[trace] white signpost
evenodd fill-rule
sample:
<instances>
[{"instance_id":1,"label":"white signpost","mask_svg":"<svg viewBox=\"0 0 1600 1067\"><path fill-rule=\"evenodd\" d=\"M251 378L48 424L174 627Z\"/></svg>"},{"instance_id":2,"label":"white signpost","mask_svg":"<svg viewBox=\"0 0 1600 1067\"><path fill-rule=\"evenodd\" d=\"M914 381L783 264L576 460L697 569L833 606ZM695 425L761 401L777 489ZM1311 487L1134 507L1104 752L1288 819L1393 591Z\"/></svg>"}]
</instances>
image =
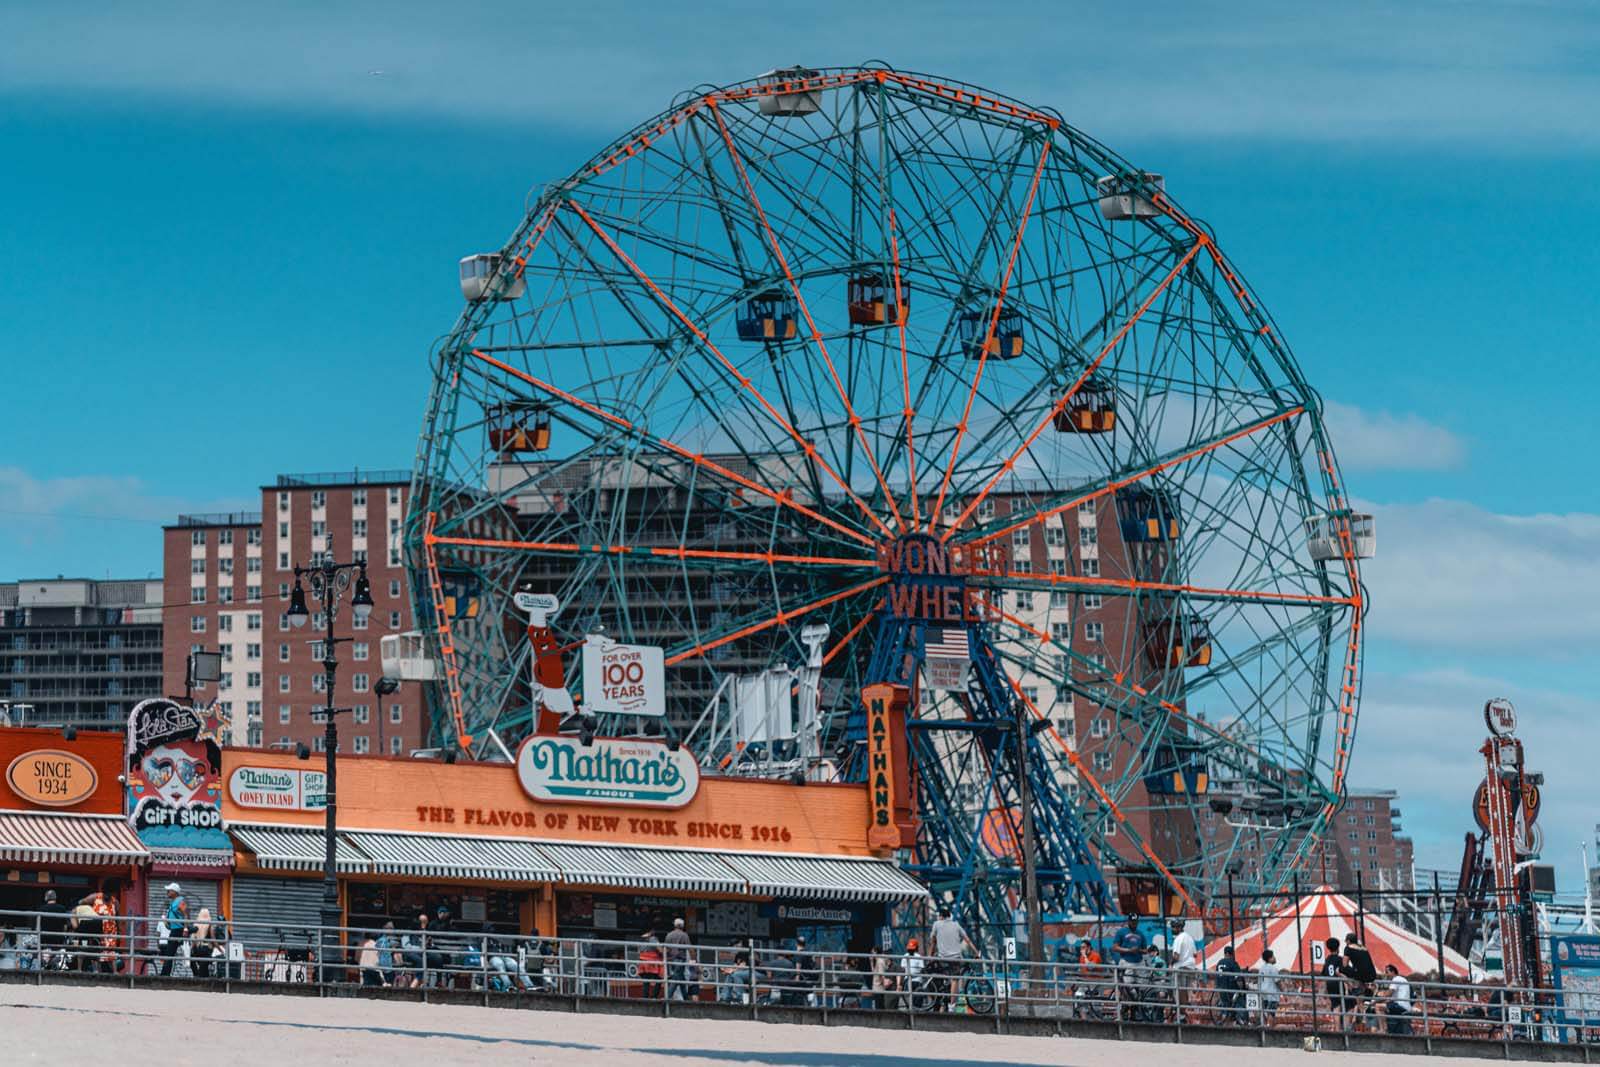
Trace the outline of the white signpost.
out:
<instances>
[{"instance_id":1,"label":"white signpost","mask_svg":"<svg viewBox=\"0 0 1600 1067\"><path fill-rule=\"evenodd\" d=\"M660 647L622 644L601 635L589 635L585 641L582 655L585 711L590 715L612 713L646 717L664 717L666 712L664 652Z\"/></svg>"}]
</instances>

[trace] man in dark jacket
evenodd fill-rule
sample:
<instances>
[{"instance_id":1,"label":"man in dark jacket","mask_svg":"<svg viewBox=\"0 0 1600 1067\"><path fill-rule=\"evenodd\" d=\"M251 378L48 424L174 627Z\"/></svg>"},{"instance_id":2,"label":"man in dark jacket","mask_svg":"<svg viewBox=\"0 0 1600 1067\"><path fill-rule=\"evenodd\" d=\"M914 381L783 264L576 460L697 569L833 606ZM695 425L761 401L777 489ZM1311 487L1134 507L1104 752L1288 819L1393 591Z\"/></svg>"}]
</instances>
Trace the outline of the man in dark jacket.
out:
<instances>
[{"instance_id":1,"label":"man in dark jacket","mask_svg":"<svg viewBox=\"0 0 1600 1067\"><path fill-rule=\"evenodd\" d=\"M52 962L65 947L65 933L70 919L68 909L58 901L56 890L46 891L45 900L39 909L43 914L40 919L41 947L46 967L52 966Z\"/></svg>"},{"instance_id":2,"label":"man in dark jacket","mask_svg":"<svg viewBox=\"0 0 1600 1067\"><path fill-rule=\"evenodd\" d=\"M1222 1023L1227 1024L1236 1024L1240 1022L1239 1011L1241 1000L1241 975L1243 970L1236 960L1234 946L1228 945L1223 948L1223 957L1216 966L1216 986L1218 993L1218 1006L1223 1014Z\"/></svg>"},{"instance_id":3,"label":"man in dark jacket","mask_svg":"<svg viewBox=\"0 0 1600 1067\"><path fill-rule=\"evenodd\" d=\"M1375 965L1370 953L1353 930L1346 934L1343 954L1345 963L1342 973L1350 981L1352 1007L1357 1007L1365 1017L1374 995L1374 984L1378 977Z\"/></svg>"},{"instance_id":4,"label":"man in dark jacket","mask_svg":"<svg viewBox=\"0 0 1600 1067\"><path fill-rule=\"evenodd\" d=\"M1340 943L1337 938L1329 937L1325 943L1325 956L1319 972L1325 979L1325 990L1330 1002L1330 1011L1338 1015L1343 1026L1343 1019L1349 1014L1352 998L1348 992L1346 972L1348 967L1347 962L1340 953Z\"/></svg>"}]
</instances>

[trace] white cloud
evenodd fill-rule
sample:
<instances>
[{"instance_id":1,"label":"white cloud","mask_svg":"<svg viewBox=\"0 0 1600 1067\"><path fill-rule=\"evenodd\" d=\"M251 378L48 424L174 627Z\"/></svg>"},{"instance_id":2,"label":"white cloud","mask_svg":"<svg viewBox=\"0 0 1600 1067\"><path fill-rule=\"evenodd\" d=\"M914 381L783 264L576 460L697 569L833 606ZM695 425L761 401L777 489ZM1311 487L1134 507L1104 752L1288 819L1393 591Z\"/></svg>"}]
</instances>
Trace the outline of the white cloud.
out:
<instances>
[{"instance_id":1,"label":"white cloud","mask_svg":"<svg viewBox=\"0 0 1600 1067\"><path fill-rule=\"evenodd\" d=\"M1600 700L1528 685L1524 682L1478 675L1464 668L1401 674L1372 673L1366 678L1351 778L1357 788L1397 788L1406 832L1415 839L1418 865L1454 870L1459 862L1464 835L1475 828L1470 800L1485 771L1479 748L1485 735L1481 709L1489 698L1508 697L1518 708L1528 768L1547 775L1540 823L1546 838L1544 860L1558 864L1562 892L1579 889L1577 844L1590 837L1594 824L1592 751Z\"/></svg>"},{"instance_id":2,"label":"white cloud","mask_svg":"<svg viewBox=\"0 0 1600 1067\"><path fill-rule=\"evenodd\" d=\"M689 17L680 6L596 2L574 6L491 3L449 6L408 2L233 6L171 0L163 4L11 5L0 17L0 87L156 93L196 102L508 121L531 120L615 131L647 118L691 85L735 81L786 62L844 66L878 53L898 67L968 81L1058 109L1073 123L1115 144L1133 137L1258 136L1312 140L1527 142L1594 147L1600 140L1589 103L1600 90L1600 76L1587 58L1600 38L1600 28L1583 3L1499 4L1421 0L1405 5L1363 0L1317 9L1270 3L1129 5L1103 0L1063 7L1020 0L1002 20L984 6L925 3L879 13L894 35L864 51L856 7L838 2L772 10L765 19L748 5L707 0Z\"/></svg>"},{"instance_id":3,"label":"white cloud","mask_svg":"<svg viewBox=\"0 0 1600 1067\"><path fill-rule=\"evenodd\" d=\"M1372 595L1369 638L1444 649L1567 657L1592 654L1595 635L1600 632L1600 515L1580 513L1519 516L1494 513L1462 501L1430 500L1423 503L1377 507L1378 555L1363 565L1362 577Z\"/></svg>"},{"instance_id":4,"label":"white cloud","mask_svg":"<svg viewBox=\"0 0 1600 1067\"><path fill-rule=\"evenodd\" d=\"M1445 470L1458 467L1466 457L1466 444L1451 431L1414 414L1394 414L1387 411L1372 411L1336 402L1326 402L1323 409L1328 431L1341 468L1347 471L1374 470Z\"/></svg>"}]
</instances>

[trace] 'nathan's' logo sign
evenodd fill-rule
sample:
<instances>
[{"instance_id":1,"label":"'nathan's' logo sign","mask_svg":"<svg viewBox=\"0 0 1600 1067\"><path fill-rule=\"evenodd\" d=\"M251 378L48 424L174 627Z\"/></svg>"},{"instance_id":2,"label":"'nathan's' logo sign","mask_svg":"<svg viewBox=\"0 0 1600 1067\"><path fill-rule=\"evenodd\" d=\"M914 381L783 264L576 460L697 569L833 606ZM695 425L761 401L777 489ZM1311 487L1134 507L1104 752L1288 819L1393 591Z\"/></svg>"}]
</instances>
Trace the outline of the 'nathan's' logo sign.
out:
<instances>
[{"instance_id":1,"label":"'nathan's' logo sign","mask_svg":"<svg viewBox=\"0 0 1600 1067\"><path fill-rule=\"evenodd\" d=\"M526 739L517 755L517 776L527 795L539 800L677 808L688 804L697 793L699 782L698 764L686 748L671 750L664 744L635 740L595 739L590 746L568 737L536 736Z\"/></svg>"}]
</instances>

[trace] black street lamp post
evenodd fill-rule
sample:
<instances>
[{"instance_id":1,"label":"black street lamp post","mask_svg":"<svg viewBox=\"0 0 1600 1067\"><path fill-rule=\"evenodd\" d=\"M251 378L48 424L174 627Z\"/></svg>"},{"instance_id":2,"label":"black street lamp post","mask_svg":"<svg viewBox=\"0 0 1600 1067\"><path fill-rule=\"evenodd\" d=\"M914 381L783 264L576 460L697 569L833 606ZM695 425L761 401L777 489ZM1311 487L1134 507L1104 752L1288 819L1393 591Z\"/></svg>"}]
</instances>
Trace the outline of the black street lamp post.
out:
<instances>
[{"instance_id":1,"label":"black street lamp post","mask_svg":"<svg viewBox=\"0 0 1600 1067\"><path fill-rule=\"evenodd\" d=\"M334 619L341 595L354 584L350 605L355 626L363 627L373 608L365 561L334 564L331 548L320 554L310 567L295 566L296 580L287 617L294 628L304 627L309 617L302 579L309 583L312 595L321 605L325 626L322 663L324 681L325 767L324 881L318 958L321 980L325 983L331 979L330 960L337 948L340 919L336 865L336 756L338 747L337 712L351 710L334 706L337 663L336 644L343 639L334 637Z\"/></svg>"}]
</instances>

